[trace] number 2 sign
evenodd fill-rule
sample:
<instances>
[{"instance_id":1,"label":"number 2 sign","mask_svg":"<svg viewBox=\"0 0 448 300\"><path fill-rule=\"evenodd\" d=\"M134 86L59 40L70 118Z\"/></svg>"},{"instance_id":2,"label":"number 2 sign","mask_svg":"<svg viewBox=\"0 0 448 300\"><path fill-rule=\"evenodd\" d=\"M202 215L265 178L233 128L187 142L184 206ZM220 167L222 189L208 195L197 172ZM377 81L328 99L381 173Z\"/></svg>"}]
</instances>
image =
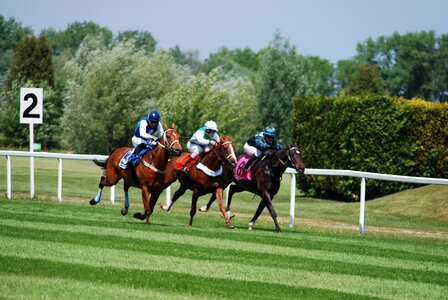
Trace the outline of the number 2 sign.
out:
<instances>
[{"instance_id":1,"label":"number 2 sign","mask_svg":"<svg viewBox=\"0 0 448 300\"><path fill-rule=\"evenodd\" d=\"M43 88L21 88L20 93L20 123L37 124L43 124Z\"/></svg>"}]
</instances>

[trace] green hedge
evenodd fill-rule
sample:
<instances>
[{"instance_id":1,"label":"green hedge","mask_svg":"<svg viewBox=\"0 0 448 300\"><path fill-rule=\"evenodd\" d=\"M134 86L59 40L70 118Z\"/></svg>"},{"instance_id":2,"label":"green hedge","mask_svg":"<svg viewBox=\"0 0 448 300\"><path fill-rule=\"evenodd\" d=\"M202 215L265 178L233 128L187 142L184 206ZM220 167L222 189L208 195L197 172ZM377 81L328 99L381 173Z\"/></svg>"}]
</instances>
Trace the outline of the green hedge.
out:
<instances>
[{"instance_id":1,"label":"green hedge","mask_svg":"<svg viewBox=\"0 0 448 300\"><path fill-rule=\"evenodd\" d=\"M304 161L308 168L344 169L388 174L437 177L447 177L448 125L448 105L432 103L419 100L408 100L385 96L370 95L361 97L340 96L336 98L322 97L311 97L298 99L295 103L292 118L293 138L301 149ZM360 178L328 176L300 176L298 182L301 189L311 196L351 201L359 199ZM366 198L373 198L413 187L410 184L376 180L368 180L366 188Z\"/></svg>"}]
</instances>

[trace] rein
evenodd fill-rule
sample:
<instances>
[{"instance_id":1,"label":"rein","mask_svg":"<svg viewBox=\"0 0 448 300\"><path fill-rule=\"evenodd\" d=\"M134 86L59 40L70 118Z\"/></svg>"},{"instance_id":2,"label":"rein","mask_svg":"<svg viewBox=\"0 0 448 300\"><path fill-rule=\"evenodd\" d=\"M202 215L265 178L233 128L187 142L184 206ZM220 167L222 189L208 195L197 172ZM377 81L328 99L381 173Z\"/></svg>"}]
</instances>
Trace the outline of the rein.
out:
<instances>
[{"instance_id":1,"label":"rein","mask_svg":"<svg viewBox=\"0 0 448 300\"><path fill-rule=\"evenodd\" d=\"M293 161L290 154L290 151L294 149L297 151L298 151L298 148L297 147L293 147L287 150L287 157L292 166L295 168L294 165ZM278 158L279 162L286 167L288 167L287 163L285 162L280 158Z\"/></svg>"},{"instance_id":2,"label":"rein","mask_svg":"<svg viewBox=\"0 0 448 300\"><path fill-rule=\"evenodd\" d=\"M164 144L160 143L160 140L158 143L163 149L168 151L171 153L176 151L174 150L173 149L173 145L180 142L179 141L178 139L177 139L172 142L169 144L168 145L168 140L166 135L168 131L173 131L175 130L171 128L166 130L165 130L163 134L163 138ZM164 174L167 172L158 169L154 166L143 159L141 159L142 162L145 167L147 167L156 173L160 174Z\"/></svg>"}]
</instances>

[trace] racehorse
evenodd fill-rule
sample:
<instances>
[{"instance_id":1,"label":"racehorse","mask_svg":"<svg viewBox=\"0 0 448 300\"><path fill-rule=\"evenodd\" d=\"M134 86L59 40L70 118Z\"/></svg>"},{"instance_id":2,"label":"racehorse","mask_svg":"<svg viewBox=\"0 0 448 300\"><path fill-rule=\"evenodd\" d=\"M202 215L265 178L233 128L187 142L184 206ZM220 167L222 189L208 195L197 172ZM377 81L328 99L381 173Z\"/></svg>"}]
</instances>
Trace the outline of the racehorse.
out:
<instances>
[{"instance_id":1,"label":"racehorse","mask_svg":"<svg viewBox=\"0 0 448 300\"><path fill-rule=\"evenodd\" d=\"M142 192L142 198L144 209L144 214L139 213L135 213L134 217L141 220L145 220L149 225L149 218L153 211L155 205L163 189L166 165L171 154L178 155L182 152L182 147L179 142L179 134L177 133L175 123L170 129L165 123L164 130L165 130L157 146L152 150L145 153L141 158L137 166L124 169L120 168L119 164L124 155L133 148L121 147L113 151L104 163L96 161L94 162L105 170L105 174L101 178L98 192L95 198L90 200L90 204L94 205L100 202L103 187L116 185L122 177L124 180L124 190L125 196L124 207L121 211L122 215L127 215L129 204L128 191L131 186L141 188Z\"/></svg>"},{"instance_id":2,"label":"racehorse","mask_svg":"<svg viewBox=\"0 0 448 300\"><path fill-rule=\"evenodd\" d=\"M176 161L182 158L190 153L185 153L181 156L171 159L167 167L165 178L165 188L178 179L180 183L180 187L173 195L171 203L168 207L161 206L164 210L169 211L174 203L189 189L193 191L190 214L189 226L192 226L193 220L197 207L197 201L200 196L210 193L213 193L217 199L220 210L229 229L234 228L229 219L225 211L223 200L223 191L233 179L233 168L237 161L233 143L228 136L222 136L216 146L211 147L209 152L202 156L199 163L192 166L187 174L174 168Z\"/></svg>"},{"instance_id":3,"label":"racehorse","mask_svg":"<svg viewBox=\"0 0 448 300\"><path fill-rule=\"evenodd\" d=\"M287 167L294 168L299 174L303 174L305 170L305 166L300 153L297 147L288 145L287 148L280 150L276 150L265 156L260 158L260 161L256 164L252 173L252 180L239 180L230 186L228 200L228 208L230 211L230 206L233 194L244 191L248 191L261 197L262 198L256 211L252 219L249 224L249 230L252 230L255 222L265 207L267 207L274 222L276 231L280 231L280 227L277 219L277 215L272 203L273 198L277 193L280 187L281 178ZM239 160L244 156L239 156L238 159Z\"/></svg>"}]
</instances>

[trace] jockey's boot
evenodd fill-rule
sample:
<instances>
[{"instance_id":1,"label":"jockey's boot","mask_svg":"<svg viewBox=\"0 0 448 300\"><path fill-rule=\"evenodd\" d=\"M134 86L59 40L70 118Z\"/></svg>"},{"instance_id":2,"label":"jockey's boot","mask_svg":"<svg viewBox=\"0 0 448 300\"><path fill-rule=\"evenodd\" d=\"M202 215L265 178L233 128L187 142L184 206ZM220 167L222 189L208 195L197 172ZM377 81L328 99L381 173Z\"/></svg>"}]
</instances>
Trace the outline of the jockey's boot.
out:
<instances>
[{"instance_id":1,"label":"jockey's boot","mask_svg":"<svg viewBox=\"0 0 448 300\"><path fill-rule=\"evenodd\" d=\"M135 149L133 155L134 155L138 156L141 151L145 148L146 148L147 145L143 143L139 144Z\"/></svg>"},{"instance_id":2,"label":"jockey's boot","mask_svg":"<svg viewBox=\"0 0 448 300\"><path fill-rule=\"evenodd\" d=\"M243 168L244 171L247 171L252 168L253 163L254 164L257 159L258 158L254 155L252 155L246 163Z\"/></svg>"}]
</instances>

